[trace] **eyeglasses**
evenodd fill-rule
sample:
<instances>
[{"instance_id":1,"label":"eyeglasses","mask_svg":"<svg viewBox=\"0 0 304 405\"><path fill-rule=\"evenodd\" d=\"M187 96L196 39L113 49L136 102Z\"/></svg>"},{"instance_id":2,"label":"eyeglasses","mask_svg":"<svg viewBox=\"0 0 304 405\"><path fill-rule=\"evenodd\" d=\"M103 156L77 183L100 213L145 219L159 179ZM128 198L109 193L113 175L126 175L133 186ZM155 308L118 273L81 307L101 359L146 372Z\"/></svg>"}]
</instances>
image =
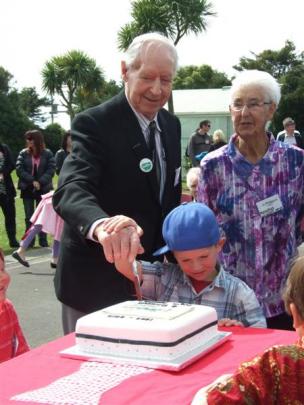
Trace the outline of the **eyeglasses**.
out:
<instances>
[{"instance_id":1,"label":"eyeglasses","mask_svg":"<svg viewBox=\"0 0 304 405\"><path fill-rule=\"evenodd\" d=\"M273 103L271 102L264 102L250 101L252 102L245 103L237 102L233 102L230 107L233 111L238 112L242 111L245 106L251 111L255 111L264 106L265 105L269 105Z\"/></svg>"}]
</instances>

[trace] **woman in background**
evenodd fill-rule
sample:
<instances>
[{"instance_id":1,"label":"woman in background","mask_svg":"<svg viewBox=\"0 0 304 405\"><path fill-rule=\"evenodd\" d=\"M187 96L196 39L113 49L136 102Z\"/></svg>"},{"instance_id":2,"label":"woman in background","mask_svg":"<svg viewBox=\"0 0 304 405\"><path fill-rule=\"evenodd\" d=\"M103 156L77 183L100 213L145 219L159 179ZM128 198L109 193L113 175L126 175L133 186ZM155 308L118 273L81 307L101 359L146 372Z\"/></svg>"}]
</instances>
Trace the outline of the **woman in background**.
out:
<instances>
[{"instance_id":1,"label":"woman in background","mask_svg":"<svg viewBox=\"0 0 304 405\"><path fill-rule=\"evenodd\" d=\"M37 207L41 199L41 195L46 193L53 189L52 179L55 171L55 162L52 152L48 149L46 149L42 132L38 130L30 130L25 133L26 147L19 153L16 164L16 173L19 178L18 183L18 187L21 191L20 195L23 200L25 216L26 231L31 225L30 219L33 214L35 206ZM39 237L39 243L41 247L47 247L48 245L46 235L44 232L40 232Z\"/></svg>"},{"instance_id":2,"label":"woman in background","mask_svg":"<svg viewBox=\"0 0 304 405\"><path fill-rule=\"evenodd\" d=\"M222 130L218 129L219 130L214 131L212 138L213 140L213 144L210 146L209 151L210 152L215 150L225 145L226 145L224 132Z\"/></svg>"},{"instance_id":3,"label":"woman in background","mask_svg":"<svg viewBox=\"0 0 304 405\"><path fill-rule=\"evenodd\" d=\"M55 155L56 174L59 175L60 172L64 161L68 155L71 151L71 133L69 129L68 131L66 131L63 137L62 144L62 148L57 151Z\"/></svg>"}]
</instances>

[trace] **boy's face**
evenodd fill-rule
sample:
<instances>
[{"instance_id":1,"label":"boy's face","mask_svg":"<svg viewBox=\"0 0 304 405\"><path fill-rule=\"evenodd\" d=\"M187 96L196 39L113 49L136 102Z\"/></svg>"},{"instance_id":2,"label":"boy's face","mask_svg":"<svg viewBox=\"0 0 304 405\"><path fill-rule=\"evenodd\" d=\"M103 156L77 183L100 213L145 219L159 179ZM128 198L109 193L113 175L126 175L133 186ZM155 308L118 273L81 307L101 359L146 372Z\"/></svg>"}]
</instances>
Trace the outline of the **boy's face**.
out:
<instances>
[{"instance_id":1,"label":"boy's face","mask_svg":"<svg viewBox=\"0 0 304 405\"><path fill-rule=\"evenodd\" d=\"M2 257L0 255L0 307L2 303L6 298L6 292L10 281L10 277L8 273L5 270L4 265L4 261Z\"/></svg>"},{"instance_id":2,"label":"boy's face","mask_svg":"<svg viewBox=\"0 0 304 405\"><path fill-rule=\"evenodd\" d=\"M215 277L217 275L216 266L218 254L221 250L223 245L225 242L225 238L221 238L216 245L210 247L184 251L173 251L174 255L179 265L185 274L194 279L200 281L212 281Z\"/></svg>"}]
</instances>

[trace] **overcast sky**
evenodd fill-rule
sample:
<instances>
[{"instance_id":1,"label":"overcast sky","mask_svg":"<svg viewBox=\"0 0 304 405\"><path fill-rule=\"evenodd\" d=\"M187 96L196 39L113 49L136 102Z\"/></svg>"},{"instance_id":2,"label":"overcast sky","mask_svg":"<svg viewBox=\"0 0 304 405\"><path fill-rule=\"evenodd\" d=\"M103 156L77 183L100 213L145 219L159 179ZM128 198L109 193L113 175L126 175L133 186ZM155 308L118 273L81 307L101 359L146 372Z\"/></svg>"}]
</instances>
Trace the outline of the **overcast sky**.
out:
<instances>
[{"instance_id":1,"label":"overcast sky","mask_svg":"<svg viewBox=\"0 0 304 405\"><path fill-rule=\"evenodd\" d=\"M41 80L41 71L45 62L53 56L62 54L71 49L80 49L96 60L98 65L104 69L107 79L120 80L120 62L121 56L117 48L117 33L122 26L130 21L130 0L0 0L0 64L14 76L16 88L35 86L40 92ZM198 65L207 64L220 71L227 73L229 77L234 74L233 65L238 63L241 56L250 56L250 51L258 53L265 49L280 49L288 38L294 42L299 52L304 50L304 30L303 26L304 0L281 1L277 0L211 0L218 17L208 19L208 31L196 37L192 35L182 39L178 45L179 61L180 66L192 64Z\"/></svg>"}]
</instances>

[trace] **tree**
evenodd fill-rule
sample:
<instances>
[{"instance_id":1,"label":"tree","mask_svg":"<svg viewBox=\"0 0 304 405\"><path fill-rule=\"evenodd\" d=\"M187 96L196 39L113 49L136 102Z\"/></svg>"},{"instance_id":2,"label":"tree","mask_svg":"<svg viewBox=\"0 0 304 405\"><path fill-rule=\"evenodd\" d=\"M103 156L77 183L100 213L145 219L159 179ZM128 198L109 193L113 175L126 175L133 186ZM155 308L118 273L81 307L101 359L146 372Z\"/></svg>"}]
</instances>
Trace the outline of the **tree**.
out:
<instances>
[{"instance_id":1,"label":"tree","mask_svg":"<svg viewBox=\"0 0 304 405\"><path fill-rule=\"evenodd\" d=\"M95 60L91 58L81 51L77 50L73 50L61 56L56 56L46 62L42 71L43 89L52 96L56 94L60 96L62 105L66 108L67 112L72 120L75 115L77 108L77 95L81 92L84 94L89 94L92 92L99 91L103 88L105 80L103 70L96 65Z\"/></svg>"},{"instance_id":2,"label":"tree","mask_svg":"<svg viewBox=\"0 0 304 405\"><path fill-rule=\"evenodd\" d=\"M48 125L43 131L44 135L44 138L47 149L48 148L55 154L58 149L60 149L62 142L62 138L65 131L58 123Z\"/></svg>"},{"instance_id":3,"label":"tree","mask_svg":"<svg viewBox=\"0 0 304 405\"><path fill-rule=\"evenodd\" d=\"M301 65L303 62L303 54L297 55L295 46L292 41L287 40L284 47L277 51L275 50L265 50L258 54L251 52L253 58L241 57L238 65L233 66L233 68L239 71L256 69L265 71L269 73L277 79L279 79L289 71L295 67Z\"/></svg>"},{"instance_id":4,"label":"tree","mask_svg":"<svg viewBox=\"0 0 304 405\"><path fill-rule=\"evenodd\" d=\"M295 45L291 41L287 40L283 48L276 50L264 50L259 55L252 52L253 58L242 57L238 65L233 68L239 71L246 70L255 69L267 71L277 79L281 85L282 98L272 122L271 130L275 133L282 129L282 120L286 117L290 116L294 118L299 128L303 131L304 127L303 105L304 103L304 52L297 53Z\"/></svg>"},{"instance_id":5,"label":"tree","mask_svg":"<svg viewBox=\"0 0 304 405\"><path fill-rule=\"evenodd\" d=\"M216 88L220 88L231 85L231 82L228 78L225 73L219 72L208 65L204 65L198 66L189 65L179 69L173 83L173 89L201 89Z\"/></svg>"},{"instance_id":6,"label":"tree","mask_svg":"<svg viewBox=\"0 0 304 405\"><path fill-rule=\"evenodd\" d=\"M215 16L217 14L212 11L212 4L205 0L177 0L173 1L161 0L137 0L132 2L131 16L134 20L122 27L118 34L119 49L125 51L136 36L142 34L153 31L159 32L172 39L175 45L186 35L192 32L198 34L206 30L207 26L207 17ZM173 112L172 97L169 101L169 110Z\"/></svg>"},{"instance_id":7,"label":"tree","mask_svg":"<svg viewBox=\"0 0 304 405\"><path fill-rule=\"evenodd\" d=\"M117 94L121 91L123 87L122 83L118 84L113 80L105 81L103 86L101 90L91 92L84 89L80 89L77 93L75 98L75 102L77 105L76 110L77 112L82 111L88 108L99 104L109 99Z\"/></svg>"},{"instance_id":8,"label":"tree","mask_svg":"<svg viewBox=\"0 0 304 405\"><path fill-rule=\"evenodd\" d=\"M46 97L40 97L35 88L33 87L26 87L21 90L19 94L20 101L20 106L27 116L31 120L36 123L43 122L45 121L44 114L41 110L41 107L47 107L51 105L51 100Z\"/></svg>"},{"instance_id":9,"label":"tree","mask_svg":"<svg viewBox=\"0 0 304 405\"><path fill-rule=\"evenodd\" d=\"M16 90L11 88L10 82L14 77L0 65L0 112L1 110L0 119L0 142L8 144L15 155L17 154L22 147L24 147L24 140L23 135L27 129L34 128L34 123L29 119L20 104L20 99L19 94Z\"/></svg>"}]
</instances>

